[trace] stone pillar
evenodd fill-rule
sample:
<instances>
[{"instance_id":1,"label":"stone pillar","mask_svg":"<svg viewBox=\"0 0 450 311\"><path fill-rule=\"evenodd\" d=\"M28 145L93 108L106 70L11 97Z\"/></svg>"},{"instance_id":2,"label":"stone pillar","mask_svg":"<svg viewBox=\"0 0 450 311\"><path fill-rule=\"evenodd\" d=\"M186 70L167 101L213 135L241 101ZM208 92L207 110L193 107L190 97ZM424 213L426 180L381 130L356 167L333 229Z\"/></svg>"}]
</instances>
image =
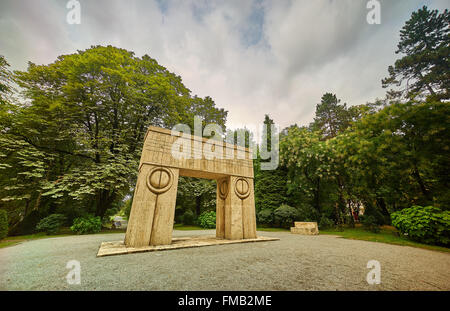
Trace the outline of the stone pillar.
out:
<instances>
[{"instance_id":1,"label":"stone pillar","mask_svg":"<svg viewBox=\"0 0 450 311\"><path fill-rule=\"evenodd\" d=\"M218 180L218 196L216 218L216 236L232 240L256 238L256 222L254 200L253 179L231 176Z\"/></svg>"},{"instance_id":2,"label":"stone pillar","mask_svg":"<svg viewBox=\"0 0 450 311\"><path fill-rule=\"evenodd\" d=\"M245 239L257 238L256 231L256 218L254 196L254 183L253 179L246 178L242 178L236 181L235 188L237 192L237 196L241 198L242 208L243 235L244 240ZM245 188L246 190L248 185L248 194L245 193ZM241 194L239 189L242 189L243 194Z\"/></svg>"},{"instance_id":3,"label":"stone pillar","mask_svg":"<svg viewBox=\"0 0 450 311\"><path fill-rule=\"evenodd\" d=\"M216 207L216 238L225 238L225 208L226 200L228 196L229 185L230 177L226 177L217 180L217 184Z\"/></svg>"},{"instance_id":4,"label":"stone pillar","mask_svg":"<svg viewBox=\"0 0 450 311\"><path fill-rule=\"evenodd\" d=\"M146 164L142 164L139 172L126 234L125 239L125 244L130 247L139 247L153 245L171 245L178 182L179 170L177 169Z\"/></svg>"}]
</instances>

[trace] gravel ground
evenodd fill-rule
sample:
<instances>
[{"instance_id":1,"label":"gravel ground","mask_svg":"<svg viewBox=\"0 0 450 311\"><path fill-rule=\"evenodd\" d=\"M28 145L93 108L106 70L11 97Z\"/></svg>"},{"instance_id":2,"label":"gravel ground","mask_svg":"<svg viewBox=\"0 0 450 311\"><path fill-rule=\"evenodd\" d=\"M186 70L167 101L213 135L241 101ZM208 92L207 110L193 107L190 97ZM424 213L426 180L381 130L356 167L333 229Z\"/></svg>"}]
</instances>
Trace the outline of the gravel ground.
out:
<instances>
[{"instance_id":1,"label":"gravel ground","mask_svg":"<svg viewBox=\"0 0 450 311\"><path fill-rule=\"evenodd\" d=\"M287 232L259 232L258 235L280 237L278 241L223 245L95 258L101 241L114 241L123 239L125 234L106 234L52 238L26 242L15 246L0 249L0 290L7 290L450 290L450 254L409 247L346 239L328 235L310 236L293 235ZM75 259L81 263L81 285L68 285L65 278L68 271L66 262ZM379 260L381 267L381 285L369 285L365 279L370 269L366 267L368 260ZM214 234L214 231L174 231L174 237Z\"/></svg>"}]
</instances>

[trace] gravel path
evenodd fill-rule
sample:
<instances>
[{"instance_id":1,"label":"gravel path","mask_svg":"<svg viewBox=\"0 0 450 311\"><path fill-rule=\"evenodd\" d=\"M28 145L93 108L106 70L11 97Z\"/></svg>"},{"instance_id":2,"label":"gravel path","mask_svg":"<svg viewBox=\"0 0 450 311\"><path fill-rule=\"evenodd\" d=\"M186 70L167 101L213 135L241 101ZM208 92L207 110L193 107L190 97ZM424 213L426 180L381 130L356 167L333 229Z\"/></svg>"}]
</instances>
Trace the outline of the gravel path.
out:
<instances>
[{"instance_id":1,"label":"gravel path","mask_svg":"<svg viewBox=\"0 0 450 311\"><path fill-rule=\"evenodd\" d=\"M95 258L101 241L114 241L123 239L124 234L106 234L52 238L26 242L15 246L0 249L0 290L450 290L450 254L409 247L346 239L328 235L310 236L293 235L287 232L259 232L258 235L280 237L279 241L223 245ZM65 278L68 271L66 262L75 259L81 263L81 285L68 285ZM371 270L366 267L368 260L379 260L381 267L381 285L368 285L365 275ZM214 231L174 231L174 237L214 234Z\"/></svg>"}]
</instances>

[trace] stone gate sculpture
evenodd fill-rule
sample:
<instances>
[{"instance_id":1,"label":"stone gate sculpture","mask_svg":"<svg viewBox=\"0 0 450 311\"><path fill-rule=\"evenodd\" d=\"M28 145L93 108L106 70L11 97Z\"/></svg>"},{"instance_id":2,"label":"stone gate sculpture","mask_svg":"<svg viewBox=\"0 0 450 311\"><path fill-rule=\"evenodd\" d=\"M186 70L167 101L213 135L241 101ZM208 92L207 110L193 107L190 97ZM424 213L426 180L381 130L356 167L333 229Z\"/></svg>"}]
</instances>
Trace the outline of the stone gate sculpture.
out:
<instances>
[{"instance_id":1,"label":"stone gate sculpture","mask_svg":"<svg viewBox=\"0 0 450 311\"><path fill-rule=\"evenodd\" d=\"M134 194L133 202L124 243L128 247L139 247L171 244L175 210L178 181L179 176L183 176L212 179L217 180L216 225L216 237L220 239L235 240L256 238L256 223L254 199L253 172L253 166L251 150L240 146L223 144L223 157L210 159L204 156L203 150L207 147L213 148L218 146L206 146L212 143L205 138L179 133L173 136L170 130L154 127L149 127L145 139L139 167L139 172ZM180 158L172 156L172 147L174 142L179 139L187 139L194 158ZM232 154L232 158L224 156Z\"/></svg>"}]
</instances>

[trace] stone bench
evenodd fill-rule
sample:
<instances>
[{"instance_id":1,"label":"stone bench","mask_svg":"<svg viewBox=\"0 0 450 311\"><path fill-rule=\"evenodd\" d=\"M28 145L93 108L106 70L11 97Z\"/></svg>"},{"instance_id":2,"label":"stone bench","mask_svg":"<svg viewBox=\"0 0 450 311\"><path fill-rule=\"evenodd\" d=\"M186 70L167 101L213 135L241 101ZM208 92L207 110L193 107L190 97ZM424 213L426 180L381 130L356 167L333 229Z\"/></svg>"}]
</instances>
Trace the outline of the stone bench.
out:
<instances>
[{"instance_id":1,"label":"stone bench","mask_svg":"<svg viewBox=\"0 0 450 311\"><path fill-rule=\"evenodd\" d=\"M294 227L290 227L291 233L297 234L310 235L318 235L319 233L317 222L295 222Z\"/></svg>"}]
</instances>

